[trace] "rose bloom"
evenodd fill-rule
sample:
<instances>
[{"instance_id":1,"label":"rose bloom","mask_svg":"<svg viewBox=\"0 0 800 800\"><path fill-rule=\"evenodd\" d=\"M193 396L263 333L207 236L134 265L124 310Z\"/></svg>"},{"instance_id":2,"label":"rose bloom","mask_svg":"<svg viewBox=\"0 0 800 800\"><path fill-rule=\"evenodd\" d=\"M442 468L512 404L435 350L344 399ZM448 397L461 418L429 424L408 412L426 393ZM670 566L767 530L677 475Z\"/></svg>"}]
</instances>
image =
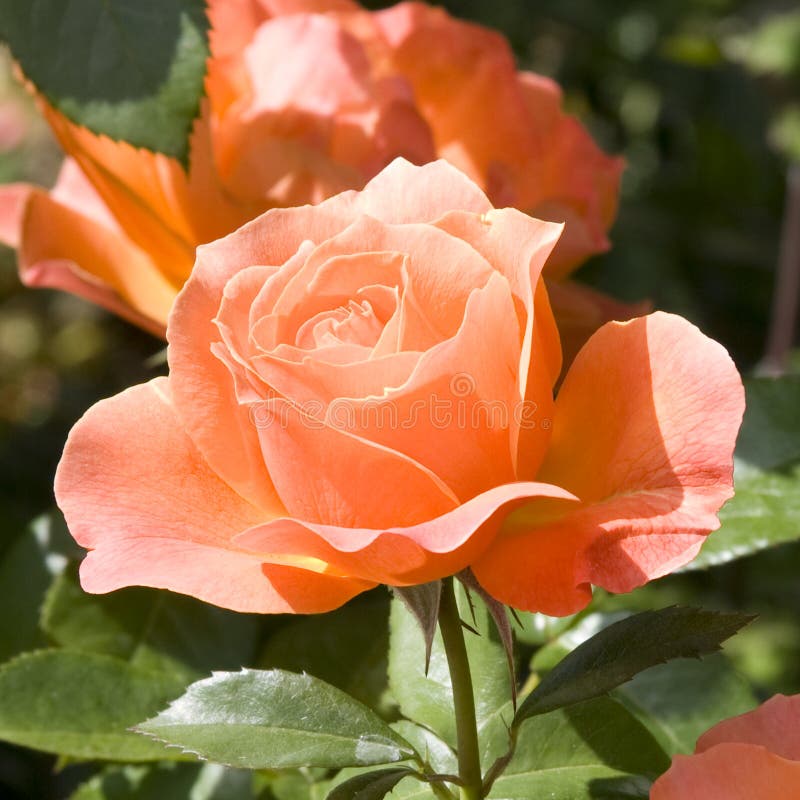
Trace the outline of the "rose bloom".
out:
<instances>
[{"instance_id":1,"label":"rose bloom","mask_svg":"<svg viewBox=\"0 0 800 800\"><path fill-rule=\"evenodd\" d=\"M210 5L212 51L201 115L192 135L188 175L175 160L89 133L41 101L41 108L68 157L52 192L19 183L0 190L0 240L18 249L21 277L27 285L57 287L80 294L163 336L169 309L191 271L197 246L223 236L269 208L315 203L348 188L359 189L398 155L420 164L443 155L473 178L497 205L513 205L542 218L567 222L567 230L547 268L554 277L562 277L587 257L608 247L606 232L615 216L621 161L604 155L577 121L563 112L559 87L544 77L517 71L509 45L498 33L449 17L443 10L408 2L382 12L367 12L350 0L213 0ZM629 314L627 307L595 301L595 294L584 289L580 298L565 297L565 325L574 326L580 341L607 318Z\"/></svg>"},{"instance_id":2,"label":"rose bloom","mask_svg":"<svg viewBox=\"0 0 800 800\"><path fill-rule=\"evenodd\" d=\"M800 695L790 696L776 695L754 711L723 721L701 736L693 756L676 756L669 770L656 781L651 790L650 800L792 800L800 797Z\"/></svg>"},{"instance_id":3,"label":"rose bloom","mask_svg":"<svg viewBox=\"0 0 800 800\"><path fill-rule=\"evenodd\" d=\"M361 191L347 191L315 206L271 210L227 237L199 248L197 262L169 317L169 374L94 405L72 430L56 476L56 497L75 539L90 551L81 568L82 586L93 593L135 584L171 589L232 609L259 612L322 612L377 584L413 585L471 569L488 592L514 607L560 615L576 612L590 601L592 584L621 593L689 562L718 522L715 514L732 492L732 450L744 407L741 381L725 350L680 317L660 313L602 327L577 355L554 400L553 387L562 366L559 339L541 273L563 229L512 209L495 210L480 188L444 160L419 167L397 159Z\"/></svg>"}]
</instances>

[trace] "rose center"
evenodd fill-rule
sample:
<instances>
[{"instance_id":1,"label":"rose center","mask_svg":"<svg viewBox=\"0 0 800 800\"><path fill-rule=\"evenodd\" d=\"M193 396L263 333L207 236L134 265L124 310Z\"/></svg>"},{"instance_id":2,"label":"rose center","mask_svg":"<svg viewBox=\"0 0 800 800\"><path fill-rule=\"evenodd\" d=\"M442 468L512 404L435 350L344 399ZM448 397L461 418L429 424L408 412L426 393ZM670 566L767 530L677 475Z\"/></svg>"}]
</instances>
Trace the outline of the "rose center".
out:
<instances>
[{"instance_id":1,"label":"rose center","mask_svg":"<svg viewBox=\"0 0 800 800\"><path fill-rule=\"evenodd\" d=\"M373 347L379 338L384 326L375 313L371 303L367 300L358 301L350 300L347 305L319 313L303 324L297 332L296 345L301 348L310 350L344 344L352 344Z\"/></svg>"}]
</instances>

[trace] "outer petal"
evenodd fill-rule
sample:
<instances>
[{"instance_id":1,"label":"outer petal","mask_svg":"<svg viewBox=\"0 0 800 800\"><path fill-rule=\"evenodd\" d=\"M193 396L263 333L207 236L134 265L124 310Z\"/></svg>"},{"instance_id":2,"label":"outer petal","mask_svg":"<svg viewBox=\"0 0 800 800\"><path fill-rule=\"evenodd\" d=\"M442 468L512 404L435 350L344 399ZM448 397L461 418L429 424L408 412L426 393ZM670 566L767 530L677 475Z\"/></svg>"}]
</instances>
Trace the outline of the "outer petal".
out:
<instances>
[{"instance_id":1,"label":"outer petal","mask_svg":"<svg viewBox=\"0 0 800 800\"><path fill-rule=\"evenodd\" d=\"M29 194L24 212L18 258L21 278L28 285L62 288L83 296L158 334L163 335L167 316L177 293L177 288L160 272L147 255L122 234L56 201L43 191L34 188Z\"/></svg>"},{"instance_id":2,"label":"outer petal","mask_svg":"<svg viewBox=\"0 0 800 800\"><path fill-rule=\"evenodd\" d=\"M722 721L709 730L698 739L696 753L702 753L721 743L734 742L746 744L761 745L782 758L800 762L800 695L788 696L777 694L753 711Z\"/></svg>"},{"instance_id":3,"label":"outer petal","mask_svg":"<svg viewBox=\"0 0 800 800\"><path fill-rule=\"evenodd\" d=\"M800 762L786 760L759 746L733 743L718 745L700 755L675 757L669 770L654 783L651 789L650 800L789 800L800 796Z\"/></svg>"},{"instance_id":4,"label":"outer petal","mask_svg":"<svg viewBox=\"0 0 800 800\"><path fill-rule=\"evenodd\" d=\"M323 573L324 565L307 560L308 569L297 568L289 558L274 564L236 549L231 542L236 534L265 519L263 512L245 501L210 470L181 428L169 399L167 379L161 377L147 384L136 386L91 408L70 434L56 477L56 497L76 541L91 550L81 569L82 584L88 591L103 592L130 585L145 585L181 592L234 610L263 612L318 611L334 608L368 586L363 583Z\"/></svg>"},{"instance_id":5,"label":"outer petal","mask_svg":"<svg viewBox=\"0 0 800 800\"><path fill-rule=\"evenodd\" d=\"M22 224L25 207L30 194L35 188L27 184L17 183L0 185L0 242L11 248L16 248L20 245Z\"/></svg>"},{"instance_id":6,"label":"outer petal","mask_svg":"<svg viewBox=\"0 0 800 800\"><path fill-rule=\"evenodd\" d=\"M535 483L514 483L494 488L436 518L406 528L364 529L317 524L284 518L255 528L236 537L235 545L263 553L300 552L320 559L356 578L393 585L410 585L429 581L453 574L470 565L494 539L505 517L523 502L533 502L542 514L563 513L564 507L574 503L577 499L558 487Z\"/></svg>"},{"instance_id":7,"label":"outer petal","mask_svg":"<svg viewBox=\"0 0 800 800\"><path fill-rule=\"evenodd\" d=\"M233 381L227 368L211 351L212 344L219 340L219 332L213 321L219 310L226 284L238 271L253 265L281 265L293 255L307 238L326 239L348 225L349 193L316 206L271 210L229 236L199 248L195 268L175 303L168 327L169 357L173 402L186 430L213 470L245 497L267 509L276 508L276 496L263 462L257 432L247 410L238 405Z\"/></svg>"},{"instance_id":8,"label":"outer petal","mask_svg":"<svg viewBox=\"0 0 800 800\"><path fill-rule=\"evenodd\" d=\"M402 158L397 158L368 183L362 191L355 196L358 212L372 216L382 221L395 224L421 222L432 222L450 211L457 210L469 211L479 214L492 210L492 206L485 194L469 177L445 160L438 160L419 167Z\"/></svg>"},{"instance_id":9,"label":"outer petal","mask_svg":"<svg viewBox=\"0 0 800 800\"><path fill-rule=\"evenodd\" d=\"M391 524L408 525L440 515L458 505L455 497L437 476L407 456L338 428L327 425L284 399L264 401L259 410L259 432L265 460L279 495L290 514L304 520L349 528L376 527Z\"/></svg>"},{"instance_id":10,"label":"outer petal","mask_svg":"<svg viewBox=\"0 0 800 800\"><path fill-rule=\"evenodd\" d=\"M744 406L742 383L725 350L680 317L660 313L623 323L608 323L589 340L569 371L557 399L550 450L538 478L563 487L582 499L584 505L564 518L543 525L522 513L473 569L485 588L500 600L516 607L561 615L579 610L590 598L590 583L621 593L674 570L695 556L707 534L718 527L716 512L732 494L732 453Z\"/></svg>"}]
</instances>

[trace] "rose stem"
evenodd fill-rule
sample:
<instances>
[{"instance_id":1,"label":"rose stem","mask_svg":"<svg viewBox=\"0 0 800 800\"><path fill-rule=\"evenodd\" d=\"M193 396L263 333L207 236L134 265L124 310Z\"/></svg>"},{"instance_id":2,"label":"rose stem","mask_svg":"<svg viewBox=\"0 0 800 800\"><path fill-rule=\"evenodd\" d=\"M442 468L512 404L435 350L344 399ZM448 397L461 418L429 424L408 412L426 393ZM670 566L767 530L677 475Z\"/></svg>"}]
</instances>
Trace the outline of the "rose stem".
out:
<instances>
[{"instance_id":1,"label":"rose stem","mask_svg":"<svg viewBox=\"0 0 800 800\"><path fill-rule=\"evenodd\" d=\"M453 578L448 578L443 584L438 622L442 635L451 678L456 722L459 776L463 782L460 791L460 800L480 800L482 793L482 779L473 687L461 621L453 586Z\"/></svg>"}]
</instances>

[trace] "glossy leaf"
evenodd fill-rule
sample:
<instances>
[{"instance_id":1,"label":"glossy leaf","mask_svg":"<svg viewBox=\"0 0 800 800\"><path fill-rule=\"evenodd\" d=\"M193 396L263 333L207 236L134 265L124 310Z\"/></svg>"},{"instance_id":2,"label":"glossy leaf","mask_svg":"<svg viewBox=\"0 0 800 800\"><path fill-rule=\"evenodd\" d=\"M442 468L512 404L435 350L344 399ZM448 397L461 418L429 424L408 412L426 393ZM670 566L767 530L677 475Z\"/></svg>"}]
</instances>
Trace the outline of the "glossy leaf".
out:
<instances>
[{"instance_id":1,"label":"glossy leaf","mask_svg":"<svg viewBox=\"0 0 800 800\"><path fill-rule=\"evenodd\" d=\"M330 767L365 766L403 760L413 755L413 748L368 708L343 692L309 675L299 675L279 670L243 670L237 673L216 673L210 678L192 684L185 694L156 716L136 726L137 730L206 759L227 765L255 769L274 769L307 766Z\"/></svg>"},{"instance_id":2,"label":"glossy leaf","mask_svg":"<svg viewBox=\"0 0 800 800\"><path fill-rule=\"evenodd\" d=\"M688 608L671 607L662 610L642 612L612 624L579 646L550 671L519 708L515 720L516 725L530 717L603 695L624 683L643 670L675 658L696 657L717 651L723 642L751 620L752 616L736 613L727 613Z\"/></svg>"},{"instance_id":3,"label":"glossy leaf","mask_svg":"<svg viewBox=\"0 0 800 800\"><path fill-rule=\"evenodd\" d=\"M166 750L163 745L130 732L129 728L145 714L153 713L180 693L182 684L160 673L136 668L120 660L101 655L55 650L46 650L22 655L0 668L0 739L16 744L77 759L105 759L125 761L138 761L181 758L179 752Z\"/></svg>"},{"instance_id":4,"label":"glossy leaf","mask_svg":"<svg viewBox=\"0 0 800 800\"><path fill-rule=\"evenodd\" d=\"M701 661L682 659L658 666L641 673L615 691L613 696L638 718L670 756L680 753L691 754L700 735L722 720L754 709L759 702L749 685L722 655L713 655Z\"/></svg>"},{"instance_id":5,"label":"glossy leaf","mask_svg":"<svg viewBox=\"0 0 800 800\"><path fill-rule=\"evenodd\" d=\"M351 695L372 708L380 708L387 685L388 616L389 612L387 593L380 592L329 613L292 619L269 637L262 650L257 663L258 668L276 668L294 672L307 672Z\"/></svg>"},{"instance_id":6,"label":"glossy leaf","mask_svg":"<svg viewBox=\"0 0 800 800\"><path fill-rule=\"evenodd\" d=\"M57 579L48 593L42 612L42 628L54 643L69 649L105 654L121 658L135 666L174 675L186 684L206 675L214 669L235 669L252 662L258 636L258 618L251 615L237 614L202 603L192 598L157 590L140 588L125 589L105 595L90 595L81 590L74 565Z\"/></svg>"},{"instance_id":7,"label":"glossy leaf","mask_svg":"<svg viewBox=\"0 0 800 800\"><path fill-rule=\"evenodd\" d=\"M541 797L550 800L586 800L600 798L619 800L623 798L647 798L651 780L669 766L669 759L646 728L618 703L608 698L599 699L529 719L521 726L515 754L505 771L494 783L489 797L507 800L528 800Z\"/></svg>"},{"instance_id":8,"label":"glossy leaf","mask_svg":"<svg viewBox=\"0 0 800 800\"><path fill-rule=\"evenodd\" d=\"M208 23L204 0L96 0L66 3L61 0L38 0L34 2L0 2L0 37L7 42L27 77L48 100L71 120L96 132L187 161L189 133L200 106L208 54Z\"/></svg>"}]
</instances>

